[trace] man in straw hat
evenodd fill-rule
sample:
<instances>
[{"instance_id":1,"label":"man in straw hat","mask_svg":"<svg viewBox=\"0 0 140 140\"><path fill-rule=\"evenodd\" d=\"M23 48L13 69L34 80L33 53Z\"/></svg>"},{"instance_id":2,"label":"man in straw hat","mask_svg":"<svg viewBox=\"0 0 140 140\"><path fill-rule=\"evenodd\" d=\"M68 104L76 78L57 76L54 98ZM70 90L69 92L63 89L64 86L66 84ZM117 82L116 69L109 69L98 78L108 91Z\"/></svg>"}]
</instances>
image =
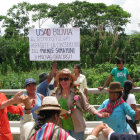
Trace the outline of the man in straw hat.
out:
<instances>
[{"instance_id":1,"label":"man in straw hat","mask_svg":"<svg viewBox=\"0 0 140 140\"><path fill-rule=\"evenodd\" d=\"M123 88L122 88L120 83L118 82L111 82L108 89L107 89L109 93L109 99L105 100L98 109L99 110L104 112L104 111L109 113L110 114L109 118L103 118L103 122L107 124L108 124L108 126L112 128L115 132L122 134L123 133L129 133L134 134L134 132L127 123L126 120L126 115L130 116L134 122L135 119L139 119L140 117L139 113L134 111L129 105L125 102L124 101L121 96L122 96L122 94Z\"/></svg>"},{"instance_id":2,"label":"man in straw hat","mask_svg":"<svg viewBox=\"0 0 140 140\"><path fill-rule=\"evenodd\" d=\"M50 96L48 96L43 99L42 105L40 109L34 112L38 114L38 118L36 123L33 121L32 116L30 112L30 110L26 110L24 115L23 117L25 122L24 125L24 131L20 132L24 134L25 138L25 140L27 140L31 138L31 140L36 140L34 139L40 140L45 139L52 140L69 140L67 139L76 140L70 136L67 132L58 126L59 120L60 115L62 115L66 113L67 111L63 109L61 109L60 105L59 105L57 100L56 97ZM22 97L24 103L26 108L30 108L31 104L30 102L30 98L29 97L25 95L26 96Z\"/></svg>"},{"instance_id":3,"label":"man in straw hat","mask_svg":"<svg viewBox=\"0 0 140 140\"><path fill-rule=\"evenodd\" d=\"M49 140L63 140L76 140L76 139L70 136L65 130L61 128L57 125L59 122L59 117L68 112L65 110L60 108L60 106L56 98L57 97L49 96L45 97L43 100L41 108L35 112L38 114L38 120L36 124L35 123L33 120L33 118L30 110L29 109L31 106L31 102L29 97L25 95L26 96L22 96L23 103L24 103L26 108L28 108L28 110L25 110L25 114L23 115L24 121L24 131L21 131L21 133L25 136L25 140L29 140L31 137L31 140L40 140L44 139ZM104 128L106 128L106 126L105 124L101 124L94 128L91 134L85 139L88 140L97 140L98 135L100 131Z\"/></svg>"}]
</instances>

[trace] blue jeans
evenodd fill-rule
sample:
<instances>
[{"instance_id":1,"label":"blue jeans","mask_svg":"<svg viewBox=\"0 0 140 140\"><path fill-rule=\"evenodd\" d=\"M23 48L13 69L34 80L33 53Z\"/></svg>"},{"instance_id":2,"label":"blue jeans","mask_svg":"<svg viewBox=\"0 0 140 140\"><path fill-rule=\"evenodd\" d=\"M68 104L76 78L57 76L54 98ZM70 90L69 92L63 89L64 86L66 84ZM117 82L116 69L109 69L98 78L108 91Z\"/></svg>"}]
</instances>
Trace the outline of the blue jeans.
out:
<instances>
[{"instance_id":1,"label":"blue jeans","mask_svg":"<svg viewBox=\"0 0 140 140\"><path fill-rule=\"evenodd\" d=\"M84 140L84 131L80 132L77 133L72 130L66 130L71 136L77 140Z\"/></svg>"}]
</instances>

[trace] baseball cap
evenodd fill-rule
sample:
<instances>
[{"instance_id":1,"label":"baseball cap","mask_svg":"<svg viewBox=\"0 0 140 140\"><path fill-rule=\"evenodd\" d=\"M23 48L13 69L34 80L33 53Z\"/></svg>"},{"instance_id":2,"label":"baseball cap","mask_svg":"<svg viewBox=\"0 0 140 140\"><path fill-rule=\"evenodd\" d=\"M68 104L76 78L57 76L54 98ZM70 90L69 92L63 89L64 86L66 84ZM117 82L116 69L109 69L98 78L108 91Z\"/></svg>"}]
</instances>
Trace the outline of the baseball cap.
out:
<instances>
[{"instance_id":1,"label":"baseball cap","mask_svg":"<svg viewBox=\"0 0 140 140\"><path fill-rule=\"evenodd\" d=\"M26 78L25 85L26 86L32 83L35 84L36 84L36 81L32 78L28 78L27 80Z\"/></svg>"}]
</instances>

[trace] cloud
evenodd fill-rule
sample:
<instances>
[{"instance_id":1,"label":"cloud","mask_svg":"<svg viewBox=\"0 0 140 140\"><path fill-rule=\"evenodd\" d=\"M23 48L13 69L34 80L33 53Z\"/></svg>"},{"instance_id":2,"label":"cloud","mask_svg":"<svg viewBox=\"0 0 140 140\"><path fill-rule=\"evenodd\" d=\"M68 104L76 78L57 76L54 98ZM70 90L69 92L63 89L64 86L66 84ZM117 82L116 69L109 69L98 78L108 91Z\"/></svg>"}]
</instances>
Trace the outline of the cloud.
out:
<instances>
[{"instance_id":1,"label":"cloud","mask_svg":"<svg viewBox=\"0 0 140 140\"><path fill-rule=\"evenodd\" d=\"M133 30L139 31L140 33L140 27L138 25L140 22L140 0L79 0L81 1L85 1L93 3L105 3L106 5L110 5L115 4L119 5L126 11L130 13L131 13L132 18L131 16L131 19L130 17L131 23L127 24L126 28L126 32L130 34L132 31ZM57 5L61 2L66 3L70 3L76 0L47 0L49 1L43 0L29 0L31 1L27 0L5 0L1 3L0 8L0 15L6 15L8 9L12 7L14 4L21 3L24 1L32 4L39 3L47 3L53 5ZM51 26L55 26L51 24L50 20L46 25Z\"/></svg>"},{"instance_id":2,"label":"cloud","mask_svg":"<svg viewBox=\"0 0 140 140\"><path fill-rule=\"evenodd\" d=\"M140 11L140 1L138 0L125 0L125 2L123 6L122 7L124 10L130 13L131 13L131 19L130 17L131 23L128 23L126 27L126 31L129 35L130 34L134 31L140 32L140 28L138 24L140 23L140 13L139 15Z\"/></svg>"}]
</instances>

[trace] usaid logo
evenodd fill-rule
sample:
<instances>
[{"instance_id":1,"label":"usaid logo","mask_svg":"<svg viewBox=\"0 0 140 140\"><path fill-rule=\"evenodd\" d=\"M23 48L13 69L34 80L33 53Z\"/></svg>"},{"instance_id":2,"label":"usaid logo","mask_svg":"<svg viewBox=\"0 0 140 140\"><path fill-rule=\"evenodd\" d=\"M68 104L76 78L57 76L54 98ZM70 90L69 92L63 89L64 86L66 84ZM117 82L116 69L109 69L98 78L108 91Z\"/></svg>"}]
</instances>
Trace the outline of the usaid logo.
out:
<instances>
[{"instance_id":1,"label":"usaid logo","mask_svg":"<svg viewBox=\"0 0 140 140\"><path fill-rule=\"evenodd\" d=\"M49 29L36 29L36 35L39 36L45 36L43 35L50 36L51 34L51 29L47 28Z\"/></svg>"},{"instance_id":2,"label":"usaid logo","mask_svg":"<svg viewBox=\"0 0 140 140\"><path fill-rule=\"evenodd\" d=\"M57 36L66 36L73 35L72 30L72 29L65 28L67 29L64 28L61 28L57 29L59 28L55 28L51 29L50 28L46 29L36 29L36 35L39 36L52 36L50 35Z\"/></svg>"}]
</instances>

